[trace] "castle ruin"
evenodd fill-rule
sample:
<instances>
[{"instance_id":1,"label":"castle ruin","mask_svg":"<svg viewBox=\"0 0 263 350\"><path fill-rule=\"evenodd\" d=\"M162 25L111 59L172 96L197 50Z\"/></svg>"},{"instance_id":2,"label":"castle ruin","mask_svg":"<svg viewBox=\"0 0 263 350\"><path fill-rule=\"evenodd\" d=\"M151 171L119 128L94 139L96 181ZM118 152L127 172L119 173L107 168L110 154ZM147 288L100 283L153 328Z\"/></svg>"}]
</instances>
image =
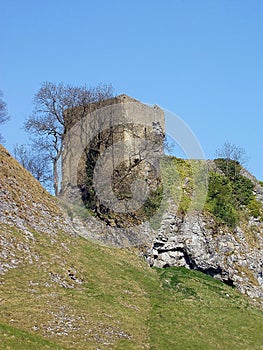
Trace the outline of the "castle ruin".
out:
<instances>
[{"instance_id":1,"label":"castle ruin","mask_svg":"<svg viewBox=\"0 0 263 350\"><path fill-rule=\"evenodd\" d=\"M160 107L146 105L126 95L122 95L85 106L81 106L66 111L64 116L65 124L65 134L63 138L62 152L57 162L56 184L58 195L69 203L82 202L88 209L93 211L96 215L114 225L124 225L124 222L131 221L136 224L143 221L142 208L148 197L153 195L161 186L161 180L159 174L159 159L163 154L163 143L165 126L164 113Z\"/></svg>"}]
</instances>

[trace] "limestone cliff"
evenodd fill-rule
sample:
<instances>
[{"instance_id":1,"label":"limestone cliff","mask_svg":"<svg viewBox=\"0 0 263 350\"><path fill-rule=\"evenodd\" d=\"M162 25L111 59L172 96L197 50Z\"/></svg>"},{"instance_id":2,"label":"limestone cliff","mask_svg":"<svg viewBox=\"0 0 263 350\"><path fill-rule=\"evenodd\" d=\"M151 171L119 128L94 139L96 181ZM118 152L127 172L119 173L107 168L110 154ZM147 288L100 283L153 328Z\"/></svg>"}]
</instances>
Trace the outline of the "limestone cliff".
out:
<instances>
[{"instance_id":1,"label":"limestone cliff","mask_svg":"<svg viewBox=\"0 0 263 350\"><path fill-rule=\"evenodd\" d=\"M247 294L252 297L256 297L263 298L263 236L262 238L263 227L262 223L253 218L247 223L242 223L233 230L223 227L219 227L213 217L202 213L193 213L184 217L176 215L170 210L163 216L162 225L147 254L150 265L158 267L181 266L201 271L223 281L228 284L236 287L242 292Z\"/></svg>"},{"instance_id":2,"label":"limestone cliff","mask_svg":"<svg viewBox=\"0 0 263 350\"><path fill-rule=\"evenodd\" d=\"M177 210L178 206L171 199L161 221L161 225L147 254L150 265L158 267L181 266L202 271L230 285L237 287L241 292L253 297L263 298L263 222L262 218L263 196L263 189L258 181L246 170L237 163L231 161L227 166L227 175L223 172L226 161L222 160L208 161L209 175L209 186L206 203L203 210L189 211L185 214ZM223 181L219 187L218 180ZM230 218L234 220L233 224Z\"/></svg>"}]
</instances>

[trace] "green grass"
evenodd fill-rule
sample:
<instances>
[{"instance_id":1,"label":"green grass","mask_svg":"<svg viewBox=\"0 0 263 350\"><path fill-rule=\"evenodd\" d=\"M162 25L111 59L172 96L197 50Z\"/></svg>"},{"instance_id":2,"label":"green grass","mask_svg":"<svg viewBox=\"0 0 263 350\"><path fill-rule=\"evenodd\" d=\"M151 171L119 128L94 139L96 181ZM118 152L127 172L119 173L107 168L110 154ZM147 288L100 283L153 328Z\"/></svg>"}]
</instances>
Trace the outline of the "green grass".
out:
<instances>
[{"instance_id":1,"label":"green grass","mask_svg":"<svg viewBox=\"0 0 263 350\"><path fill-rule=\"evenodd\" d=\"M262 349L263 345L261 328L262 316L262 311L253 308L246 299L242 296L233 288L226 286L212 278L196 271L192 271L181 268L170 268L165 270L157 269L162 282L162 289L158 298L155 295L154 314L154 320L152 336L152 349L218 349L231 350L236 348L243 349ZM165 338L165 334L170 335Z\"/></svg>"}]
</instances>

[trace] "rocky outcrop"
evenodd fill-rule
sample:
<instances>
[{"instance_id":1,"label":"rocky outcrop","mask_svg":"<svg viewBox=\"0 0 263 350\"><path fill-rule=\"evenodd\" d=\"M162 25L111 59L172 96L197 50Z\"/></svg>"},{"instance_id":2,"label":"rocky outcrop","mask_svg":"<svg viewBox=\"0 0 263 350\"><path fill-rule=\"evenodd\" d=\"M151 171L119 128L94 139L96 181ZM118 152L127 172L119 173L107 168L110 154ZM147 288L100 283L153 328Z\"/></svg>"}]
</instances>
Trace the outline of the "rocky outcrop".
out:
<instances>
[{"instance_id":1,"label":"rocky outcrop","mask_svg":"<svg viewBox=\"0 0 263 350\"><path fill-rule=\"evenodd\" d=\"M185 216L179 213L176 205L170 202L168 208L162 218L161 224L155 238L152 243L151 247L146 255L150 265L162 268L174 266L180 266L201 271L218 279L229 285L234 286L240 291L247 294L253 298L263 298L263 225L262 218L257 218L250 216L249 212L244 209L243 213L240 217L238 224L235 228L231 228L226 225L220 224L210 213L203 211L188 212ZM255 177L242 167L239 174L250 180L254 186L254 196L257 201L263 204L263 189ZM208 161L207 164L210 171L224 175L213 161Z\"/></svg>"},{"instance_id":2,"label":"rocky outcrop","mask_svg":"<svg viewBox=\"0 0 263 350\"><path fill-rule=\"evenodd\" d=\"M201 271L231 286L235 286L240 292L248 294L251 298L263 298L263 222L259 218L249 217L249 213L244 211L236 227L232 228L224 224L220 224L216 218L210 213L205 211L192 211L184 215L173 201L168 199L167 208L162 217L159 229L153 230L148 222L130 227L122 228L110 225L93 217L83 219L74 214L72 218L72 224L83 237L90 239L95 239L103 244L122 247L127 246L143 247L143 251L147 260L151 266L162 268L177 266ZM259 202L263 203L263 189L255 178L243 168L242 175L250 179L254 185L254 195ZM209 170L219 171L213 161L208 161Z\"/></svg>"},{"instance_id":3,"label":"rocky outcrop","mask_svg":"<svg viewBox=\"0 0 263 350\"><path fill-rule=\"evenodd\" d=\"M147 254L147 258L151 266L163 268L163 267L180 266L201 271L224 282L229 285L234 286L242 292L254 298L263 298L263 258L262 254L263 248L263 224L254 218L247 223L240 226L232 230L224 226L219 226L211 216L207 214L196 212L189 214L185 217L178 215L171 210L168 210L163 217L161 226Z\"/></svg>"}]
</instances>

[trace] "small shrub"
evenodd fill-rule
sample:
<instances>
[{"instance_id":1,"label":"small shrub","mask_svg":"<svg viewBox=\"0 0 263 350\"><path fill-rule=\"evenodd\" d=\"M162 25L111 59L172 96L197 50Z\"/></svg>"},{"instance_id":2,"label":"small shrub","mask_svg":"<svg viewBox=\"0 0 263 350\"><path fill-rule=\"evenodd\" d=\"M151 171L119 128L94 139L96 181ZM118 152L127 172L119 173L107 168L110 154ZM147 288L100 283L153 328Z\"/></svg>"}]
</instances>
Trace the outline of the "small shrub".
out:
<instances>
[{"instance_id":1,"label":"small shrub","mask_svg":"<svg viewBox=\"0 0 263 350\"><path fill-rule=\"evenodd\" d=\"M263 217L263 213L262 206L260 202L256 200L255 196L254 198L252 198L248 204L248 208L249 212L250 215L256 218L260 218L262 221Z\"/></svg>"}]
</instances>

